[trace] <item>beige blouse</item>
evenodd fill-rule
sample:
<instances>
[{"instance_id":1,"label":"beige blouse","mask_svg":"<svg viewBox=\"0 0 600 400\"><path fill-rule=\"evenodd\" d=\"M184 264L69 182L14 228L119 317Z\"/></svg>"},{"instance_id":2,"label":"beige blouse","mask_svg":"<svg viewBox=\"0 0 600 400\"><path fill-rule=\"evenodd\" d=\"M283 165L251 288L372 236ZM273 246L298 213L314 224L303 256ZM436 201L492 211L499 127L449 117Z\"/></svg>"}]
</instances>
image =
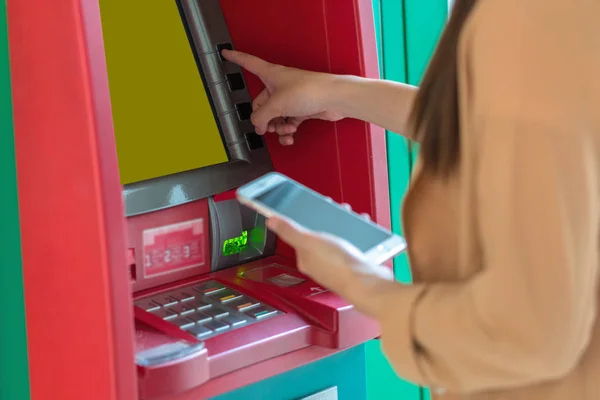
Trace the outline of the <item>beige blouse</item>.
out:
<instances>
[{"instance_id":1,"label":"beige blouse","mask_svg":"<svg viewBox=\"0 0 600 400\"><path fill-rule=\"evenodd\" d=\"M445 183L418 170L404 205L404 223L415 284L380 294L379 300L393 305L381 319L383 347L399 375L413 382L434 388L442 399L600 400L600 322L596 319L599 300L600 200L600 0L480 0L464 29L459 48L459 69L462 158L458 174Z\"/></svg>"}]
</instances>

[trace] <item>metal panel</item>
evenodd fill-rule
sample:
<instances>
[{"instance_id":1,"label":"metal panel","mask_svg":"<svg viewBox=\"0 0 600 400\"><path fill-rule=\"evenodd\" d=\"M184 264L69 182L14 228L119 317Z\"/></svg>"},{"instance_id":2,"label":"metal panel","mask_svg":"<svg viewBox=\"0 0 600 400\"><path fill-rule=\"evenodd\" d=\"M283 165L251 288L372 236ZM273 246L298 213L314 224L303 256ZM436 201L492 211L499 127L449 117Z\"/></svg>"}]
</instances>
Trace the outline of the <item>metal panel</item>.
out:
<instances>
[{"instance_id":1,"label":"metal panel","mask_svg":"<svg viewBox=\"0 0 600 400\"><path fill-rule=\"evenodd\" d=\"M267 149L264 148L251 153L250 162L242 161L236 161L155 179L129 185L125 187L123 194L124 196L126 217L163 209L187 203L236 188L272 170L271 164Z\"/></svg>"}]
</instances>

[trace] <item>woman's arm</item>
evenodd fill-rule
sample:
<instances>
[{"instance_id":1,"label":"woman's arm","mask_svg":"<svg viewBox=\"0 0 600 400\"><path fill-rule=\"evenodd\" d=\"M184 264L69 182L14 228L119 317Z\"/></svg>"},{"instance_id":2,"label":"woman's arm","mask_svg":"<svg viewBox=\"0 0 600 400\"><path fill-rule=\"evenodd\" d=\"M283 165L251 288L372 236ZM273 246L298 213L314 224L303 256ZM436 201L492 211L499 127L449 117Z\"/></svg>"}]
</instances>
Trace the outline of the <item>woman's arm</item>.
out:
<instances>
[{"instance_id":1,"label":"woman's arm","mask_svg":"<svg viewBox=\"0 0 600 400\"><path fill-rule=\"evenodd\" d=\"M265 89L254 99L252 121L258 133L275 132L284 137L293 135L300 124L307 119L320 119L334 121L344 118L354 118L378 125L388 130L402 134L406 131L407 120L418 88L409 85L388 81L307 71L272 64L249 54L225 50L223 56L257 76L264 83ZM280 140L284 144L290 144L294 141Z\"/></svg>"},{"instance_id":2,"label":"woman's arm","mask_svg":"<svg viewBox=\"0 0 600 400\"><path fill-rule=\"evenodd\" d=\"M598 221L600 217L599 178L600 161L590 132L563 131L537 122L488 120L489 129L481 130L479 163L476 185L478 231L481 239L482 271L463 282L443 282L405 286L369 275L353 272L337 289L340 294L380 322L384 350L398 374L411 381L434 388L443 388L455 393L477 392L540 384L564 377L578 364L589 343L595 320L598 284Z\"/></svg>"},{"instance_id":3,"label":"woman's arm","mask_svg":"<svg viewBox=\"0 0 600 400\"><path fill-rule=\"evenodd\" d=\"M417 87L410 85L391 81L348 76L343 76L333 79L331 104L333 109L338 110L343 116L359 119L380 126L387 130L401 134L405 136L407 122L417 91Z\"/></svg>"}]
</instances>

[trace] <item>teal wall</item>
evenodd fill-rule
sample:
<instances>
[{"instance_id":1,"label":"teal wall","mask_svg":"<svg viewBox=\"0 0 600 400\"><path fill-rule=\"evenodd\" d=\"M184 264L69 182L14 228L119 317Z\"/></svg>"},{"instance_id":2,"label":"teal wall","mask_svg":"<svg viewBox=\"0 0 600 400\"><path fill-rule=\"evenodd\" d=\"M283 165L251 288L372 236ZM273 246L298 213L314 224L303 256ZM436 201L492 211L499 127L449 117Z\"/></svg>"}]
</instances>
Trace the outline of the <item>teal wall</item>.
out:
<instances>
[{"instance_id":1,"label":"teal wall","mask_svg":"<svg viewBox=\"0 0 600 400\"><path fill-rule=\"evenodd\" d=\"M437 42L438 38L447 18L447 0L373 0L373 5L379 49L380 75L386 79L418 85ZM368 396L370 400L391 399L416 400L422 397L429 398L429 392L402 380L397 377L382 353L379 342L375 340L367 344L367 380ZM409 143L402 136L392 132L386 132L388 155L388 163L392 225L394 232L403 234L400 215L401 203L409 184L412 167L416 155L409 152ZM394 260L395 275L399 281L407 283L411 282L410 268L406 255L401 255Z\"/></svg>"},{"instance_id":2,"label":"teal wall","mask_svg":"<svg viewBox=\"0 0 600 400\"><path fill-rule=\"evenodd\" d=\"M365 346L358 346L335 355L271 378L212 399L214 400L295 400L321 391L333 386L337 386L339 399L358 400L366 399L365 362Z\"/></svg>"},{"instance_id":3,"label":"teal wall","mask_svg":"<svg viewBox=\"0 0 600 400\"><path fill-rule=\"evenodd\" d=\"M406 36L405 11L404 2L399 0L373 0L373 7L379 55L380 75L386 79L402 82L407 82ZM383 354L378 340L374 340L366 344L367 364L367 384L369 400L390 399L419 400L421 396L420 388L398 378ZM402 234L400 210L401 203L409 182L411 167L411 157L408 150L408 142L401 136L392 132L386 132L386 137L388 156L388 169L390 184L391 219L393 231ZM395 277L402 282L411 282L411 276L406 255L401 255L394 260Z\"/></svg>"},{"instance_id":4,"label":"teal wall","mask_svg":"<svg viewBox=\"0 0 600 400\"><path fill-rule=\"evenodd\" d=\"M6 1L1 1L0 6L0 292L8 302L8 307L3 308L0 336L0 400L26 400L30 398L29 385L25 317L19 222L17 185L10 83L9 54L7 30Z\"/></svg>"}]
</instances>

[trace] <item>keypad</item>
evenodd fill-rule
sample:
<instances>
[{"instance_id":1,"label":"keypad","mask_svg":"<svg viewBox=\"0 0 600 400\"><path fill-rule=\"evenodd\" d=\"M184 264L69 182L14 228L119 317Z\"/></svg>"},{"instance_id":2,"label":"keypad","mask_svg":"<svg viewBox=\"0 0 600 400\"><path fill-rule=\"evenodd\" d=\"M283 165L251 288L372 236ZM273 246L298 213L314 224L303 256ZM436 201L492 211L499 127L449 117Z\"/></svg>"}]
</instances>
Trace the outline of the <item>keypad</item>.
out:
<instances>
[{"instance_id":1,"label":"keypad","mask_svg":"<svg viewBox=\"0 0 600 400\"><path fill-rule=\"evenodd\" d=\"M159 310L161 307L161 305L154 302L150 299L146 299L137 303L136 305L146 311L150 312Z\"/></svg>"},{"instance_id":2,"label":"keypad","mask_svg":"<svg viewBox=\"0 0 600 400\"><path fill-rule=\"evenodd\" d=\"M193 306L190 301L190 304L184 303L178 304L171 307L169 308L180 315L185 315L193 313L197 310Z\"/></svg>"},{"instance_id":3,"label":"keypad","mask_svg":"<svg viewBox=\"0 0 600 400\"><path fill-rule=\"evenodd\" d=\"M191 301L195 300L195 294L190 290L183 290L175 292L170 296L172 297L180 302L184 302Z\"/></svg>"},{"instance_id":4,"label":"keypad","mask_svg":"<svg viewBox=\"0 0 600 400\"><path fill-rule=\"evenodd\" d=\"M253 318L258 319L263 319L273 315L277 312L276 310L270 307L264 306L260 306L246 311L246 314Z\"/></svg>"},{"instance_id":5,"label":"keypad","mask_svg":"<svg viewBox=\"0 0 600 400\"><path fill-rule=\"evenodd\" d=\"M212 330L203 325L199 325L197 324L186 330L190 333L194 335L198 338L202 338L207 337L213 334Z\"/></svg>"},{"instance_id":6,"label":"keypad","mask_svg":"<svg viewBox=\"0 0 600 400\"><path fill-rule=\"evenodd\" d=\"M210 329L215 332L220 332L226 330L230 328L230 325L225 322L221 320L215 319L204 325L209 329Z\"/></svg>"},{"instance_id":7,"label":"keypad","mask_svg":"<svg viewBox=\"0 0 600 400\"><path fill-rule=\"evenodd\" d=\"M208 281L152 296L136 301L135 305L175 325L202 340L282 314L282 312L228 287L216 281Z\"/></svg>"},{"instance_id":8,"label":"keypad","mask_svg":"<svg viewBox=\"0 0 600 400\"><path fill-rule=\"evenodd\" d=\"M231 314L224 318L223 317L223 321L229 324L230 326L235 327L248 323L248 319L234 314Z\"/></svg>"},{"instance_id":9,"label":"keypad","mask_svg":"<svg viewBox=\"0 0 600 400\"><path fill-rule=\"evenodd\" d=\"M174 305L176 305L179 301L175 298L169 295L160 295L153 298L152 297L152 301L158 304L163 307L168 307Z\"/></svg>"},{"instance_id":10,"label":"keypad","mask_svg":"<svg viewBox=\"0 0 600 400\"><path fill-rule=\"evenodd\" d=\"M170 320L174 319L178 317L178 314L174 311L168 308L161 308L155 311L152 311L153 314L165 320Z\"/></svg>"},{"instance_id":11,"label":"keypad","mask_svg":"<svg viewBox=\"0 0 600 400\"><path fill-rule=\"evenodd\" d=\"M172 323L176 325L182 329L187 329L192 327L197 323L192 319L184 316L180 316L172 320Z\"/></svg>"},{"instance_id":12,"label":"keypad","mask_svg":"<svg viewBox=\"0 0 600 400\"><path fill-rule=\"evenodd\" d=\"M211 307L211 308L204 311L204 313L212 317L213 318L221 318L226 316L229 315L229 311L221 309L222 308L216 307Z\"/></svg>"}]
</instances>

